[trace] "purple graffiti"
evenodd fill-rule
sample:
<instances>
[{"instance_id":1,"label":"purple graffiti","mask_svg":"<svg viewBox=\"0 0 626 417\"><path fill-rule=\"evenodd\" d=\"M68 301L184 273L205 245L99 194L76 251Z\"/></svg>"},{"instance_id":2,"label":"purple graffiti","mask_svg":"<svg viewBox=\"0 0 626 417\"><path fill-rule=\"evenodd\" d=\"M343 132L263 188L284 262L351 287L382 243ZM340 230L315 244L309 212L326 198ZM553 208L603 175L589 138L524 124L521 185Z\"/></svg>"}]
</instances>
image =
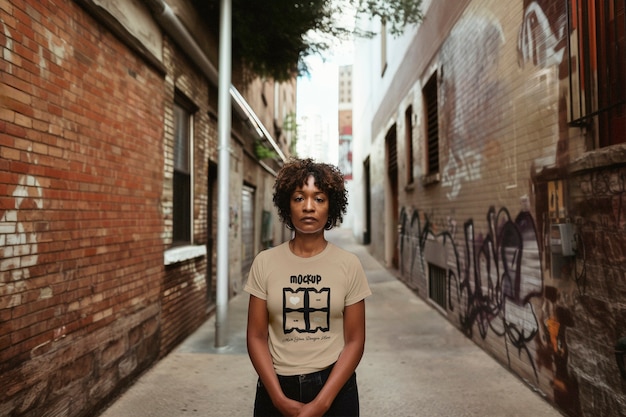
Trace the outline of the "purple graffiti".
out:
<instances>
[{"instance_id":1,"label":"purple graffiti","mask_svg":"<svg viewBox=\"0 0 626 417\"><path fill-rule=\"evenodd\" d=\"M492 206L487 213L488 231L484 235L476 233L473 220L465 221L463 245L456 245L454 228L437 233L428 215L413 209L410 222L407 209L402 209L400 221L400 246L401 258L400 271L409 286L416 287L416 277L427 278L428 262L424 255L424 249L428 240L434 240L441 243L447 254L447 308L451 311L457 311L461 329L470 339L476 327L481 338L485 339L489 331L505 340L507 356L511 345L517 352L518 356L524 353L528 359L537 378L537 371L529 344L537 335L539 324L531 301L532 297L540 297L543 290L543 281L540 252L535 223L529 212L523 211L513 220L507 209L503 208L498 211Z\"/></svg>"}]
</instances>

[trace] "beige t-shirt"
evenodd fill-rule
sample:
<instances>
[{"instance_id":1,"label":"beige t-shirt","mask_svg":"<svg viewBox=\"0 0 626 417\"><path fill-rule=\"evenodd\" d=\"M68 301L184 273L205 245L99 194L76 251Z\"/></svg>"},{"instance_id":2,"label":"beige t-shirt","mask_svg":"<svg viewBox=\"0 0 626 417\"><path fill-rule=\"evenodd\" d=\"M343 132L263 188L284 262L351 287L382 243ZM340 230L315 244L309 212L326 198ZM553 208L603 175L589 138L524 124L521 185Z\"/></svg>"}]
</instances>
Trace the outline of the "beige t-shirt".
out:
<instances>
[{"instance_id":1,"label":"beige t-shirt","mask_svg":"<svg viewBox=\"0 0 626 417\"><path fill-rule=\"evenodd\" d=\"M298 257L292 253L287 242L278 246L259 253L254 260L244 290L249 293L267 302L269 322L269 348L277 375L301 375L322 370L334 363L344 347L343 318L344 307L357 303L371 294L365 273L358 258L353 254L329 243L321 253L309 258Z\"/></svg>"}]
</instances>

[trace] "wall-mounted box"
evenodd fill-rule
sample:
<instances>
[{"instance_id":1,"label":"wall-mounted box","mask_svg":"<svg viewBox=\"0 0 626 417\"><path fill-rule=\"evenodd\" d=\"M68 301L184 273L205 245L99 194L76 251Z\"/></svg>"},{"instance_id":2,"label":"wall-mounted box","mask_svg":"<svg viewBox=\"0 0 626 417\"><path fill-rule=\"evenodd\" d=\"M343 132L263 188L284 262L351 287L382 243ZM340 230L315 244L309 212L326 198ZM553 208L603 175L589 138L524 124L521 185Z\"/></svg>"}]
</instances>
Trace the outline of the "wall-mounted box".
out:
<instances>
[{"instance_id":1,"label":"wall-mounted box","mask_svg":"<svg viewBox=\"0 0 626 417\"><path fill-rule=\"evenodd\" d=\"M550 230L550 246L552 254L559 254L562 256L575 256L575 225L572 223L559 223L557 224L552 224Z\"/></svg>"}]
</instances>

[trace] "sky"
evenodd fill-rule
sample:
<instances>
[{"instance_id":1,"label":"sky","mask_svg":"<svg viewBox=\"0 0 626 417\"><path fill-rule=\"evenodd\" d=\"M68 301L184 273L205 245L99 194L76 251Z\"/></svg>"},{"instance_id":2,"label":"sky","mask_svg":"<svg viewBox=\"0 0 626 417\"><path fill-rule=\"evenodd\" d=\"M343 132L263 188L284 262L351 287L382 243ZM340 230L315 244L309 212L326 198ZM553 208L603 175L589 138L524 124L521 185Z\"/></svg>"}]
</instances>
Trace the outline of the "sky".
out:
<instances>
[{"instance_id":1,"label":"sky","mask_svg":"<svg viewBox=\"0 0 626 417\"><path fill-rule=\"evenodd\" d=\"M299 125L303 116L308 116L310 120L316 120L319 115L324 125L322 135L327 135L328 144L327 149L329 156L327 162L336 163L338 149L338 70L339 66L352 64L353 56L353 42L349 40L341 41L337 39L331 39L322 34L310 33L313 38L320 36L330 43L330 47L323 56L313 55L306 58L306 62L310 73L298 78L297 83L297 117ZM351 3L343 0L331 0L339 6L334 8L337 13L334 17L336 24L349 29L355 23L355 16L351 9ZM316 156L314 155L299 155L303 156Z\"/></svg>"},{"instance_id":2,"label":"sky","mask_svg":"<svg viewBox=\"0 0 626 417\"><path fill-rule=\"evenodd\" d=\"M338 63L329 61L324 62L320 57L312 57L307 60L310 73L299 78L297 82L297 107L299 116L310 114L332 114L333 108L337 108L338 94L337 88L338 78Z\"/></svg>"},{"instance_id":3,"label":"sky","mask_svg":"<svg viewBox=\"0 0 626 417\"><path fill-rule=\"evenodd\" d=\"M304 112L328 110L331 106L337 107L338 93L337 94L338 80L338 67L342 65L348 65L352 63L353 52L352 43L348 41L338 44L327 51L324 57L316 55L307 57L306 61L309 68L310 74L298 78L297 92L298 98L298 109Z\"/></svg>"},{"instance_id":4,"label":"sky","mask_svg":"<svg viewBox=\"0 0 626 417\"><path fill-rule=\"evenodd\" d=\"M311 117L321 115L323 122L328 124L328 131L334 134L338 131L337 123L338 115L338 67L342 65L348 65L352 63L352 43L346 43L335 46L322 57L316 55L308 57L306 62L309 68L309 74L299 77L297 81L297 116L298 122L304 116ZM337 137L333 137L328 139L336 141Z\"/></svg>"}]
</instances>

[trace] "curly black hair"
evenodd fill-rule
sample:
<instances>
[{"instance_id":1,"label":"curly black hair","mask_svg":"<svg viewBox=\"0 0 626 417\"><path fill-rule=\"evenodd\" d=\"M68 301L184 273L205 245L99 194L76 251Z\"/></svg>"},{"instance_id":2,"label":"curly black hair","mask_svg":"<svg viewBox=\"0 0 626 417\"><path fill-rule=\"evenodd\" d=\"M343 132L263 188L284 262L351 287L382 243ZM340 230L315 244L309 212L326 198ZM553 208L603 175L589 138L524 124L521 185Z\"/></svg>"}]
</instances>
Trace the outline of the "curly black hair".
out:
<instances>
[{"instance_id":1,"label":"curly black hair","mask_svg":"<svg viewBox=\"0 0 626 417\"><path fill-rule=\"evenodd\" d=\"M309 176L313 176L317 187L329 197L329 210L328 221L324 229L329 230L343 221L343 216L347 210L347 193L342 172L334 165L316 162L310 158L304 159L292 159L285 164L278 173L274 186L273 202L277 208L280 219L288 228L293 229L290 212L290 202L293 192L299 187L305 184Z\"/></svg>"}]
</instances>

